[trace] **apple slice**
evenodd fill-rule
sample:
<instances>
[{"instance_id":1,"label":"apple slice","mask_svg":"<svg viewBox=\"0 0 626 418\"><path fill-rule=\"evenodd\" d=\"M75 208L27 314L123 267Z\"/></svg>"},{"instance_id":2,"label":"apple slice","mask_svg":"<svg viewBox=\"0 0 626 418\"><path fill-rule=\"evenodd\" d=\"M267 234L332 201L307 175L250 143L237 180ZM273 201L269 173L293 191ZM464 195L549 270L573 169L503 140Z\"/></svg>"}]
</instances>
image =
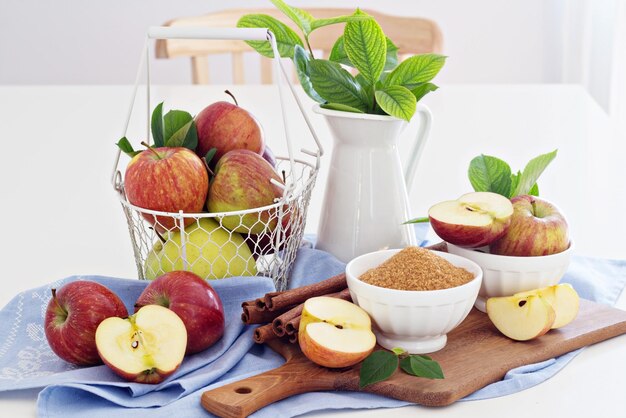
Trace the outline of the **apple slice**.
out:
<instances>
[{"instance_id":1,"label":"apple slice","mask_svg":"<svg viewBox=\"0 0 626 418\"><path fill-rule=\"evenodd\" d=\"M576 318L579 308L579 302L580 298L574 288L568 282L520 293L514 295L520 297L534 294L538 295L548 302L554 309L556 316L555 320L551 328L554 329L562 327L570 323Z\"/></svg>"},{"instance_id":2,"label":"apple slice","mask_svg":"<svg viewBox=\"0 0 626 418\"><path fill-rule=\"evenodd\" d=\"M555 311L547 301L538 295L533 294L524 296L494 297L488 299L486 305L488 317L500 332L513 340L524 341L539 337L551 329L556 317Z\"/></svg>"},{"instance_id":3,"label":"apple slice","mask_svg":"<svg viewBox=\"0 0 626 418\"><path fill-rule=\"evenodd\" d=\"M455 245L474 248L490 244L505 234L506 230L510 223L514 211L511 201L502 195L490 192L474 192L463 195L457 200L440 202L429 209L429 216L432 227L439 237L446 241Z\"/></svg>"},{"instance_id":4,"label":"apple slice","mask_svg":"<svg viewBox=\"0 0 626 418\"><path fill-rule=\"evenodd\" d=\"M365 359L372 351L376 343L376 338L371 329L371 321L369 315L360 307L352 303L340 299L322 296L308 299L304 305L298 335L300 347L307 358L318 365L334 368L339 368L351 366Z\"/></svg>"},{"instance_id":5,"label":"apple slice","mask_svg":"<svg viewBox=\"0 0 626 418\"><path fill-rule=\"evenodd\" d=\"M187 334L185 326L181 319L170 309L157 305L148 305L143 307L133 315L125 319L114 317L108 318L101 322L96 331L95 339L98 352L104 363L124 379L140 383L159 383L174 372L180 365L185 353L187 342Z\"/></svg>"}]
</instances>

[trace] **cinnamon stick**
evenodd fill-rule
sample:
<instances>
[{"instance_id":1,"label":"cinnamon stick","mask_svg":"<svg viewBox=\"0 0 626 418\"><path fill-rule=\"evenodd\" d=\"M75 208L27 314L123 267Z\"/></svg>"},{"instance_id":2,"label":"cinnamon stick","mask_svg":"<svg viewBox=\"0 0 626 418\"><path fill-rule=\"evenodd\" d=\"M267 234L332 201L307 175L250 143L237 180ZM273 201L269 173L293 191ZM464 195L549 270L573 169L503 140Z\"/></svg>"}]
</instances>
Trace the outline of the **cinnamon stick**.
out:
<instances>
[{"instance_id":1,"label":"cinnamon stick","mask_svg":"<svg viewBox=\"0 0 626 418\"><path fill-rule=\"evenodd\" d=\"M247 325L256 324L264 324L270 322L279 315L285 312L286 310L273 311L263 310L258 309L255 301L247 301L242 303L242 310L241 319L243 323Z\"/></svg>"},{"instance_id":2,"label":"cinnamon stick","mask_svg":"<svg viewBox=\"0 0 626 418\"><path fill-rule=\"evenodd\" d=\"M343 290L347 287L345 272L328 279L309 285L282 292L273 292L265 295L265 305L268 311L274 311L294 306L304 302L308 299L316 296L325 295Z\"/></svg>"},{"instance_id":3,"label":"cinnamon stick","mask_svg":"<svg viewBox=\"0 0 626 418\"><path fill-rule=\"evenodd\" d=\"M255 329L253 336L255 343L262 344L270 340L278 337L273 331L271 324L265 324L267 325L260 326Z\"/></svg>"},{"instance_id":4,"label":"cinnamon stick","mask_svg":"<svg viewBox=\"0 0 626 418\"><path fill-rule=\"evenodd\" d=\"M295 319L300 317L303 309L304 303L302 303L281 315L275 318L272 323L272 327L277 336L282 337L285 333L284 324Z\"/></svg>"}]
</instances>

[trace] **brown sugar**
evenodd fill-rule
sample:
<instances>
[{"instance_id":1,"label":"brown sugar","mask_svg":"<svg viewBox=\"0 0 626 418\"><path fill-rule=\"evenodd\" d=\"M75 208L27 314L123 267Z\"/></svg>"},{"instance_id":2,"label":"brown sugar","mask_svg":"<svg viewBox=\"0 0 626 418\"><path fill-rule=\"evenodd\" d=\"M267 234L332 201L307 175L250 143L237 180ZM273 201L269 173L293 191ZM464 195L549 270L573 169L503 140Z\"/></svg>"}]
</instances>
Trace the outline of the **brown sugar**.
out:
<instances>
[{"instance_id":1,"label":"brown sugar","mask_svg":"<svg viewBox=\"0 0 626 418\"><path fill-rule=\"evenodd\" d=\"M393 256L377 267L370 269L360 276L360 280L375 286L394 289L419 291L444 289L459 286L469 282L474 278L473 274L462 268L453 265L445 259L426 249L418 247L407 247Z\"/></svg>"}]
</instances>

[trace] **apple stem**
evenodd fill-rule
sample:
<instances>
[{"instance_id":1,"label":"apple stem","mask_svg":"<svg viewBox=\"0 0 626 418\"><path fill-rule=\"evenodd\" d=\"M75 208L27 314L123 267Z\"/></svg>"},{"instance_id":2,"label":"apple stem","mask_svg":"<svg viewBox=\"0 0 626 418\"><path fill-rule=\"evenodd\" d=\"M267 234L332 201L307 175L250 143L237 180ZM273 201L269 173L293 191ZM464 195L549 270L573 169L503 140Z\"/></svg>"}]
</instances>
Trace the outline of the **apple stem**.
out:
<instances>
[{"instance_id":1,"label":"apple stem","mask_svg":"<svg viewBox=\"0 0 626 418\"><path fill-rule=\"evenodd\" d=\"M282 170L282 173L283 183L286 183L286 171L284 170Z\"/></svg>"},{"instance_id":2,"label":"apple stem","mask_svg":"<svg viewBox=\"0 0 626 418\"><path fill-rule=\"evenodd\" d=\"M64 309L58 301L56 294L56 288L52 288L51 290L52 298L59 309L65 313L67 316L67 312L66 309Z\"/></svg>"},{"instance_id":3,"label":"apple stem","mask_svg":"<svg viewBox=\"0 0 626 418\"><path fill-rule=\"evenodd\" d=\"M215 173L212 171L206 158L207 157L203 157L202 160L206 169L210 176L211 177L215 177Z\"/></svg>"},{"instance_id":4,"label":"apple stem","mask_svg":"<svg viewBox=\"0 0 626 418\"><path fill-rule=\"evenodd\" d=\"M145 146L149 151L151 151L160 161L162 158L149 144L144 141L142 141L141 144L141 145Z\"/></svg>"},{"instance_id":5,"label":"apple stem","mask_svg":"<svg viewBox=\"0 0 626 418\"><path fill-rule=\"evenodd\" d=\"M225 93L229 95L233 100L234 101L236 106L240 106L238 104L238 102L236 98L229 90L225 90Z\"/></svg>"}]
</instances>

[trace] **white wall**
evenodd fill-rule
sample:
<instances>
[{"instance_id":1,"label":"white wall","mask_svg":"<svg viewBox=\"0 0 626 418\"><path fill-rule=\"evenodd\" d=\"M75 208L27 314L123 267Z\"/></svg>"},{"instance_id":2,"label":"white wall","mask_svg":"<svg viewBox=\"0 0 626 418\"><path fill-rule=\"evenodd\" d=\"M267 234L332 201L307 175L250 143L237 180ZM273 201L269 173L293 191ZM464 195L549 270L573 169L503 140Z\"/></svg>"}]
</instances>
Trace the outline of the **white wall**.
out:
<instances>
[{"instance_id":1,"label":"white wall","mask_svg":"<svg viewBox=\"0 0 626 418\"><path fill-rule=\"evenodd\" d=\"M148 26L157 25L173 17L202 14L227 7L232 8L271 7L269 0L200 1L196 0L117 0L97 1L71 0L0 0L0 84L127 84L133 82L145 31ZM449 57L448 63L438 78L438 83L532 83L560 81L559 33L552 23L557 10L554 5L563 1L527 0L500 1L496 0L342 0L293 0L289 3L301 7L361 7L381 10L391 14L423 16L439 22L444 34L444 51ZM188 59L157 63L154 73L156 83L186 83L190 80ZM216 76L215 82L228 82L228 76Z\"/></svg>"}]
</instances>

